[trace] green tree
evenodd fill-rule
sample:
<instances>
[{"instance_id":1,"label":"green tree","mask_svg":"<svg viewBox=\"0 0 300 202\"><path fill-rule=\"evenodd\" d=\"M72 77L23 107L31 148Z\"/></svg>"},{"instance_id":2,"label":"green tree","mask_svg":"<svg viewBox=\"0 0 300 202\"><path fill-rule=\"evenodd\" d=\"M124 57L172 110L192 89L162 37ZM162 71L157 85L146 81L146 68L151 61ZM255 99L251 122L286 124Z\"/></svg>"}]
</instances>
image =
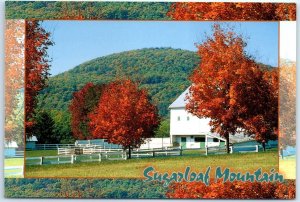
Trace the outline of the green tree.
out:
<instances>
[{"instance_id":1,"label":"green tree","mask_svg":"<svg viewBox=\"0 0 300 202\"><path fill-rule=\"evenodd\" d=\"M161 122L158 128L155 132L155 137L169 137L170 135L170 120L168 119L166 119L162 121Z\"/></svg>"},{"instance_id":2,"label":"green tree","mask_svg":"<svg viewBox=\"0 0 300 202\"><path fill-rule=\"evenodd\" d=\"M58 136L56 136L54 131L55 127L55 123L54 121L48 112L44 111L39 111L38 113L37 111L34 117L36 121L36 123L33 128L33 136L34 134L37 138L39 143L46 144L48 144L59 143L60 139Z\"/></svg>"}]
</instances>

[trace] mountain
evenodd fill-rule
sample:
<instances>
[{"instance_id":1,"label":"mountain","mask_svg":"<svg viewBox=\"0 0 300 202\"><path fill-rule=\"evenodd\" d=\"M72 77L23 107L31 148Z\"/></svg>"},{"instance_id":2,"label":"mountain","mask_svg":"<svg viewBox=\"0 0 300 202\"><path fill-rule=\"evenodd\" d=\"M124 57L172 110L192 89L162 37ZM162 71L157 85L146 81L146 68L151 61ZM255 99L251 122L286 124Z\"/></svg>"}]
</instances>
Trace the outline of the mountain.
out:
<instances>
[{"instance_id":1,"label":"mountain","mask_svg":"<svg viewBox=\"0 0 300 202\"><path fill-rule=\"evenodd\" d=\"M83 1L84 2L76 1L71 2L65 1L66 2L60 1L6 1L5 4L6 11L5 13L6 19L34 19L41 20L46 19L50 20L57 19L70 19L80 17L84 19L102 20L105 19L114 20L118 19L125 20L170 20L170 17L166 15L170 9L171 2L100 2L94 1L89 2Z\"/></svg>"},{"instance_id":2,"label":"mountain","mask_svg":"<svg viewBox=\"0 0 300 202\"><path fill-rule=\"evenodd\" d=\"M39 108L46 110L50 110L67 111L69 103L72 98L72 93L83 87L87 82L100 83L107 83L114 80L118 77L130 78L140 82L140 87L147 89L151 99L158 107L160 115L164 117L168 117L168 106L190 85L188 78L192 71L199 63L200 59L195 52L185 50L168 48L148 48L146 49L135 50L112 54L107 56L97 58L79 65L70 70L50 78L48 82L48 87L43 90L39 96Z\"/></svg>"}]
</instances>

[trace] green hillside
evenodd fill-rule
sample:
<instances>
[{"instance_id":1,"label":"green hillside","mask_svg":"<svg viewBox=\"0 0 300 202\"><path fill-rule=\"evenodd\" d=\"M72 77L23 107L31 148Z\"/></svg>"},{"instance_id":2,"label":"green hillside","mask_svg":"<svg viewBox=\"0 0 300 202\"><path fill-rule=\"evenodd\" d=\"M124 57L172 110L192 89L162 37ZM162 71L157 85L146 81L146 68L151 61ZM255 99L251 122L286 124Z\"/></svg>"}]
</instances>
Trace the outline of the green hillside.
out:
<instances>
[{"instance_id":1,"label":"green hillside","mask_svg":"<svg viewBox=\"0 0 300 202\"><path fill-rule=\"evenodd\" d=\"M66 17L76 17L80 14L83 19L111 19L134 20L171 20L167 15L171 4L170 2L95 2L84 2L76 1L78 2L47 1L6 1L5 4L6 11L5 13L6 19L36 19L40 20L47 19L66 19Z\"/></svg>"},{"instance_id":2,"label":"green hillside","mask_svg":"<svg viewBox=\"0 0 300 202\"><path fill-rule=\"evenodd\" d=\"M192 71L199 62L199 58L195 52L177 49L165 48L151 48L147 49L128 51L97 58L77 66L71 70L58 75L54 76L49 79L48 87L42 91L39 97L39 108L50 110L67 111L69 103L72 98L72 93L83 87L87 82L100 83L106 83L112 81L118 77L126 77L140 82L140 87L147 89L153 102L158 106L160 115L168 117L168 107L189 85L188 77Z\"/></svg>"}]
</instances>

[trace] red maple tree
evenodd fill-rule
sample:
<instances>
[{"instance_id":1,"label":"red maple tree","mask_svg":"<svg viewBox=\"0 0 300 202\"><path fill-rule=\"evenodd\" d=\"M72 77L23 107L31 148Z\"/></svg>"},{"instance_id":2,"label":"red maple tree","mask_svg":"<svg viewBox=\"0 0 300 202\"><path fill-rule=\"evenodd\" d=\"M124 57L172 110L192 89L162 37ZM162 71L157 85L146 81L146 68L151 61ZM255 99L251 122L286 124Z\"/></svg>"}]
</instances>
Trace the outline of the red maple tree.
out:
<instances>
[{"instance_id":1,"label":"red maple tree","mask_svg":"<svg viewBox=\"0 0 300 202\"><path fill-rule=\"evenodd\" d=\"M249 85L249 81L244 80L247 85L246 88L251 90L240 90L240 100L247 104L245 112L245 115L241 117L243 122L243 128L251 134L255 134L255 139L259 142L278 139L278 96L279 88L278 84L279 80L278 68L262 71L258 68L256 68L255 75L247 78L252 80Z\"/></svg>"},{"instance_id":2,"label":"red maple tree","mask_svg":"<svg viewBox=\"0 0 300 202\"><path fill-rule=\"evenodd\" d=\"M88 114L94 110L98 103L100 98L103 87L103 85L96 85L90 82L83 87L83 88L78 91L73 93L73 98L69 106L69 109L71 113L71 127L73 135L76 139L92 139L92 136L89 130L88 125L90 121L88 115Z\"/></svg>"},{"instance_id":3,"label":"red maple tree","mask_svg":"<svg viewBox=\"0 0 300 202\"><path fill-rule=\"evenodd\" d=\"M192 85L189 90L188 102L186 108L189 112L201 118L210 118L210 124L213 132L215 132L226 138L227 152L229 152L229 135L242 131L248 134L255 134L258 140L267 139L275 139L274 133L274 129L276 121L277 106L275 101L277 97L273 96L272 90L269 84L265 78L265 71L256 64L255 61L245 54L244 48L246 44L241 36L236 35L232 30L226 31L221 28L218 24L215 24L213 37L209 37L206 41L198 46L198 53L201 59L201 63L194 71L190 78Z\"/></svg>"},{"instance_id":4,"label":"red maple tree","mask_svg":"<svg viewBox=\"0 0 300 202\"><path fill-rule=\"evenodd\" d=\"M288 181L283 183L261 182L242 182L238 181L228 182L219 181L217 182L213 182L208 186L201 182L188 182L174 183L170 185L169 190L166 194L168 198L178 198L201 199L294 199L296 195L295 181Z\"/></svg>"},{"instance_id":5,"label":"red maple tree","mask_svg":"<svg viewBox=\"0 0 300 202\"><path fill-rule=\"evenodd\" d=\"M53 43L50 39L50 33L46 32L42 27L39 21L32 21L28 20L25 25L26 29L25 44L25 119L26 135L30 136L30 129L34 123L33 118L34 109L37 103L37 99L36 98L38 94L46 85L46 81L49 76L49 68L50 68L47 50L49 46L53 45Z\"/></svg>"},{"instance_id":6,"label":"red maple tree","mask_svg":"<svg viewBox=\"0 0 300 202\"><path fill-rule=\"evenodd\" d=\"M25 22L22 20L7 20L5 24L5 83L5 139L9 141L12 140L17 141L18 145L22 145L23 133L17 131L23 131L22 127L24 122L23 118L24 112L21 107L19 110L20 105L23 99L20 99L23 91L19 91L24 87L24 67L25 63L24 58L24 52L23 52L25 40ZM21 122L22 124L18 124Z\"/></svg>"},{"instance_id":7,"label":"red maple tree","mask_svg":"<svg viewBox=\"0 0 300 202\"><path fill-rule=\"evenodd\" d=\"M94 138L101 138L105 139L110 143L119 144L123 146L123 148L129 150L129 158L131 158L131 149L140 146L146 138L152 137L154 134L154 130L159 126L159 119L156 107L149 101L147 92L143 89L139 89L137 84L129 80L119 80L109 84L104 88L97 107L96 110L89 115L91 120L90 124L92 133Z\"/></svg>"},{"instance_id":8,"label":"red maple tree","mask_svg":"<svg viewBox=\"0 0 300 202\"><path fill-rule=\"evenodd\" d=\"M292 3L257 3L225 2L178 2L172 4L170 10L168 14L172 19L179 20L239 20L243 21L252 20L272 20L277 21L292 20L296 20L296 4Z\"/></svg>"},{"instance_id":9,"label":"red maple tree","mask_svg":"<svg viewBox=\"0 0 300 202\"><path fill-rule=\"evenodd\" d=\"M21 49L24 48L24 40L25 26L24 21L20 20L7 20L5 30L5 43L6 41L5 50L5 91L6 89L5 98L5 109L6 117L10 116L15 106L17 101L16 96L18 92L24 85L24 71L23 73L24 65L24 54Z\"/></svg>"}]
</instances>

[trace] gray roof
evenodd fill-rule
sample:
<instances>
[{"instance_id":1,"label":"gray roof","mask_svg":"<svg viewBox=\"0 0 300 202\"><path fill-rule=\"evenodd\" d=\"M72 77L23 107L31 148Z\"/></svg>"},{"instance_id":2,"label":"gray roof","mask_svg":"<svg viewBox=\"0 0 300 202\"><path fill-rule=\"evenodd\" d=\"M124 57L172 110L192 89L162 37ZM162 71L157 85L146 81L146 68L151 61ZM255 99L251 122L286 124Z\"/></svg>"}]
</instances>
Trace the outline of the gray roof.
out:
<instances>
[{"instance_id":1,"label":"gray roof","mask_svg":"<svg viewBox=\"0 0 300 202\"><path fill-rule=\"evenodd\" d=\"M28 142L32 142L30 141L34 142L37 142L38 141L36 136L31 136L33 137L26 138L27 143Z\"/></svg>"},{"instance_id":2,"label":"gray roof","mask_svg":"<svg viewBox=\"0 0 300 202\"><path fill-rule=\"evenodd\" d=\"M185 108L185 107L187 103L186 96L187 96L189 92L189 88L191 87L189 87L173 102L169 107L169 109L176 108Z\"/></svg>"},{"instance_id":3,"label":"gray roof","mask_svg":"<svg viewBox=\"0 0 300 202\"><path fill-rule=\"evenodd\" d=\"M5 148L18 148L18 146L16 142L14 141L5 141Z\"/></svg>"}]
</instances>

